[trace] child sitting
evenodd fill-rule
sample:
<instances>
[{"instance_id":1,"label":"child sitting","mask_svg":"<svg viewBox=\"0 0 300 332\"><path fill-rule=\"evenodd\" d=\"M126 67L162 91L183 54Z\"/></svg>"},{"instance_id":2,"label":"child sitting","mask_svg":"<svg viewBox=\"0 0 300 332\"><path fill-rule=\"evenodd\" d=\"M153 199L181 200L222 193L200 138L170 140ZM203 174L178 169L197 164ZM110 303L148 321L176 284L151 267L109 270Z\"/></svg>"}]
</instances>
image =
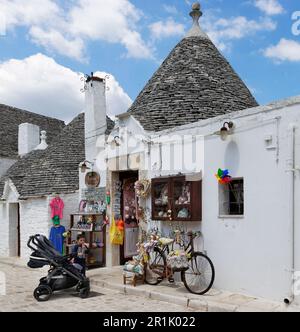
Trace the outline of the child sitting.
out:
<instances>
[{"instance_id":1,"label":"child sitting","mask_svg":"<svg viewBox=\"0 0 300 332\"><path fill-rule=\"evenodd\" d=\"M85 236L83 235L78 235L77 238L77 244L73 247L72 252L73 257L74 257L72 261L73 264L77 264L82 268L81 272L85 277L86 271L86 259L89 252L89 245L85 243Z\"/></svg>"}]
</instances>

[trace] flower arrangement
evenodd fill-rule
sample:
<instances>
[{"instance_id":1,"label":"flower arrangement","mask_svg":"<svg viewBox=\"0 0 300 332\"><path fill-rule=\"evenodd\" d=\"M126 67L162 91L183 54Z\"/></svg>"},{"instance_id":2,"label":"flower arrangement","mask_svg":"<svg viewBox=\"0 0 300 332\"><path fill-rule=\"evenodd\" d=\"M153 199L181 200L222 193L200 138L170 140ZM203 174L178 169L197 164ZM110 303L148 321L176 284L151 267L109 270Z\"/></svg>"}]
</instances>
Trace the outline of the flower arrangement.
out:
<instances>
[{"instance_id":1,"label":"flower arrangement","mask_svg":"<svg viewBox=\"0 0 300 332\"><path fill-rule=\"evenodd\" d=\"M143 198L147 198L150 192L150 182L151 181L143 179L145 180L140 180L135 183L135 187L136 195L139 197Z\"/></svg>"}]
</instances>

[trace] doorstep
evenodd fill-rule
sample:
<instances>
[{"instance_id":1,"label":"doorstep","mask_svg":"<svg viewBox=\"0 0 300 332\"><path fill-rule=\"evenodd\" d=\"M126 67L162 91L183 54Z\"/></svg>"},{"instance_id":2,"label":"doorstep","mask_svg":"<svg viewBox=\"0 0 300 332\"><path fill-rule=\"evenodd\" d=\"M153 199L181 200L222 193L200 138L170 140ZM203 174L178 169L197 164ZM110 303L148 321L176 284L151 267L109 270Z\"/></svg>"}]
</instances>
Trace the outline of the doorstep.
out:
<instances>
[{"instance_id":1,"label":"doorstep","mask_svg":"<svg viewBox=\"0 0 300 332\"><path fill-rule=\"evenodd\" d=\"M188 292L182 283L169 284L168 282L163 282L157 286L143 285L138 284L136 288L129 284L123 285L123 267L112 267L89 271L89 276L93 287L100 287L107 288L119 291L124 294L140 296L147 299L156 300L188 307L198 310L200 312L286 312L295 311L300 312L300 306L289 306L276 302L260 298L242 295L213 289L204 296L195 295Z\"/></svg>"}]
</instances>

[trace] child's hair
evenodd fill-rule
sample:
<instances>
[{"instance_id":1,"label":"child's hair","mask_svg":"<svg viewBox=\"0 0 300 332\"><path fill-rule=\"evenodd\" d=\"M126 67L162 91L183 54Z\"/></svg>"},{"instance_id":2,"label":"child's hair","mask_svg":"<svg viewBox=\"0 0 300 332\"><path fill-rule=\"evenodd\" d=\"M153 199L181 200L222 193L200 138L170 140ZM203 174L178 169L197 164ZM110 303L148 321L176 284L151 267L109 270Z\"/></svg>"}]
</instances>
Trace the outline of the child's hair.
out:
<instances>
[{"instance_id":1,"label":"child's hair","mask_svg":"<svg viewBox=\"0 0 300 332\"><path fill-rule=\"evenodd\" d=\"M85 235L83 234L79 234L77 237L77 241L79 241L81 239L85 239Z\"/></svg>"}]
</instances>

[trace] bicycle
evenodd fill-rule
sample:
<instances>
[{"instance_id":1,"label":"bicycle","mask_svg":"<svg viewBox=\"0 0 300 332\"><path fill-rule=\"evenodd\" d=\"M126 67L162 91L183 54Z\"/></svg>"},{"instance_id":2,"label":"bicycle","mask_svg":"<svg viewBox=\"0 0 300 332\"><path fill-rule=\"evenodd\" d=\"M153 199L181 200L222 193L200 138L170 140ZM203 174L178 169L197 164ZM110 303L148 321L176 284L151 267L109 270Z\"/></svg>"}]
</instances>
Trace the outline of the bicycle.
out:
<instances>
[{"instance_id":1,"label":"bicycle","mask_svg":"<svg viewBox=\"0 0 300 332\"><path fill-rule=\"evenodd\" d=\"M189 241L186 246L183 241L180 245L185 251L189 259L189 267L181 270L172 270L167 264L167 257L170 252L169 246L174 244L176 240L170 239L165 239L162 243L156 245L151 252L148 252L148 261L146 265L145 278L145 282L150 285L159 285L164 279L168 279L172 284L174 281L174 273L180 272L182 281L187 290L191 293L199 295L204 295L212 288L215 278L215 271L213 263L208 256L201 252L195 251L194 246L194 240L198 235L190 231L188 234Z\"/></svg>"}]
</instances>

